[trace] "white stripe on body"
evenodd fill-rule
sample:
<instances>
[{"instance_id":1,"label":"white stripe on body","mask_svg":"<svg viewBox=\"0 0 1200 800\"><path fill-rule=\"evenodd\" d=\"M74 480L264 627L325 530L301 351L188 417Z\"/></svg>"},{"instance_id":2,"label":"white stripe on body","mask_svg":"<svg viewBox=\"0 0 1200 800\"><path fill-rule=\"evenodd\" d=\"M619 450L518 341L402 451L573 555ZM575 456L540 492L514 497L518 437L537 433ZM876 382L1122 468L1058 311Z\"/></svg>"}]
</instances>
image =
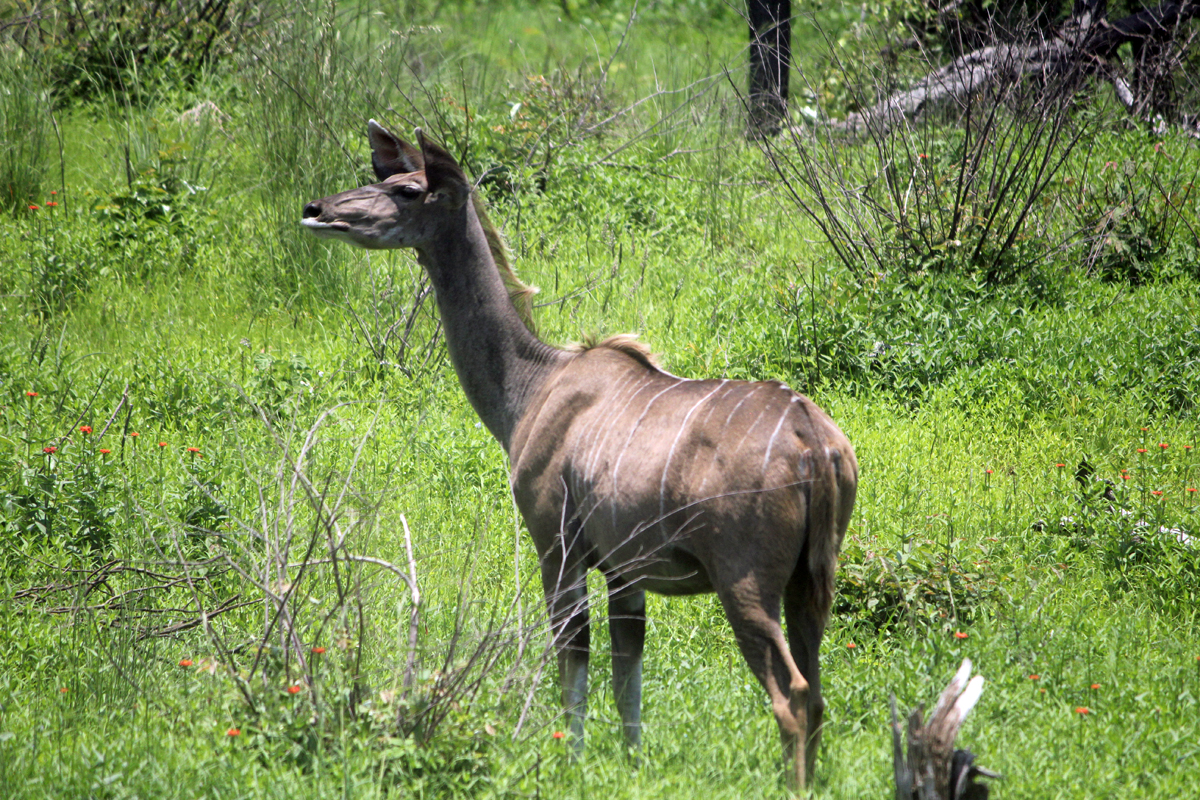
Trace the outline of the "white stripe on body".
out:
<instances>
[{"instance_id":1,"label":"white stripe on body","mask_svg":"<svg viewBox=\"0 0 1200 800\"><path fill-rule=\"evenodd\" d=\"M582 454L580 458L582 469L581 478L595 487L599 482L594 479L595 463L601 458L609 438L616 427L612 414L597 414L594 426L596 431L590 451ZM629 394L628 399L623 401L623 405L629 405L652 381L653 375L644 373L636 377L637 383ZM578 498L577 503L580 513L581 524L585 524L597 507L603 502L602 490L600 496L593 498L592 506L585 511L583 507L583 497ZM596 441L602 431L603 437Z\"/></svg>"},{"instance_id":2,"label":"white stripe on body","mask_svg":"<svg viewBox=\"0 0 1200 800\"><path fill-rule=\"evenodd\" d=\"M735 453L740 450L742 444L757 425L767 409L763 407L734 447L726 452ZM721 445L719 441L713 452L713 459L700 485L697 489L698 493L702 492L708 481L708 476L712 474L721 452ZM755 392L760 388L762 384L756 384L736 405L727 418L725 425L726 429L736 410Z\"/></svg>"},{"instance_id":3,"label":"white stripe on body","mask_svg":"<svg viewBox=\"0 0 1200 800\"><path fill-rule=\"evenodd\" d=\"M617 525L617 493L620 464L636 431L655 402L666 393L684 383L685 379L679 378L672 384L656 394L646 405L638 419L630 428L629 434L615 462L612 475L611 503L612 507L612 527L615 534Z\"/></svg>"},{"instance_id":4,"label":"white stripe on body","mask_svg":"<svg viewBox=\"0 0 1200 800\"><path fill-rule=\"evenodd\" d=\"M665 533L665 491L670 463L680 438L687 427L688 420L697 409L725 386L729 380L722 380L720 384L695 404L687 413L680 424L679 428L670 448L663 469L660 484L660 505L659 518L660 524L664 525L664 535Z\"/></svg>"},{"instance_id":5,"label":"white stripe on body","mask_svg":"<svg viewBox=\"0 0 1200 800\"><path fill-rule=\"evenodd\" d=\"M765 482L766 471L771 452L773 448L773 444L783 423L787 417L790 411L791 404L797 401L799 397L793 397L791 401L785 406L783 413L773 432L766 449L762 466L762 470Z\"/></svg>"},{"instance_id":6,"label":"white stripe on body","mask_svg":"<svg viewBox=\"0 0 1200 800\"><path fill-rule=\"evenodd\" d=\"M590 410L595 416L589 421L575 438L577 445L576 450L581 454L579 458L571 458L573 483L576 477L588 482L591 474L591 466L583 463L588 457L589 451L593 457L598 450L596 440L603 432L606 436L612 426L605 426L609 415L598 412L597 406L593 406ZM630 396L630 401L639 393L642 383L648 376L643 373L625 377L614 390L614 395L618 395L625 386L636 381L638 385L634 389ZM571 490L578 495L580 490L577 485L572 485ZM576 500L581 502L583 497Z\"/></svg>"}]
</instances>

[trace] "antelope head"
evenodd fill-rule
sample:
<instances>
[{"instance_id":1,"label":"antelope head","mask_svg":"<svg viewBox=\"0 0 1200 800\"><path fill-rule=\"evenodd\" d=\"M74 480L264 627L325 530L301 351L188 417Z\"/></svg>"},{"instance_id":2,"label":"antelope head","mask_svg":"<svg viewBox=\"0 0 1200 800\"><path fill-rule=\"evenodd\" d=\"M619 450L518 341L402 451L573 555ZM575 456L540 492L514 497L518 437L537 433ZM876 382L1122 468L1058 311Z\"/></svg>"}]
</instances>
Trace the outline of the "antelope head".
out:
<instances>
[{"instance_id":1,"label":"antelope head","mask_svg":"<svg viewBox=\"0 0 1200 800\"><path fill-rule=\"evenodd\" d=\"M418 148L393 135L372 119L368 124L368 135L372 150L372 165L379 182L367 185L307 203L303 209L301 224L317 236L338 239L370 249L419 248L436 235L444 220L463 207L470 196L470 183L451 155L417 129Z\"/></svg>"}]
</instances>

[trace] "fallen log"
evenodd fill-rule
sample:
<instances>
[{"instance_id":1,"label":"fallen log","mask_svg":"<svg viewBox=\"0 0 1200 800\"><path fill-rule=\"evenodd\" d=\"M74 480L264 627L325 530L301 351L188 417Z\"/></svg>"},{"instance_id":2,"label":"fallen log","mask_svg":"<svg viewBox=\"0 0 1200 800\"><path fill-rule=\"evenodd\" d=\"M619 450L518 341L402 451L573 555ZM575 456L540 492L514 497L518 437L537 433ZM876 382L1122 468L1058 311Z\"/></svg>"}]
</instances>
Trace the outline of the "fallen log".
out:
<instances>
[{"instance_id":1,"label":"fallen log","mask_svg":"<svg viewBox=\"0 0 1200 800\"><path fill-rule=\"evenodd\" d=\"M1200 15L1200 0L1170 0L1110 23L1104 18L1105 6L1102 0L1079 0L1071 16L1053 38L1029 42L991 45L966 54L929 73L905 90L893 94L870 107L829 123L831 128L849 133L870 131L874 135L883 135L904 122L914 120L931 109L965 100L968 95L1037 75L1047 78L1080 77L1103 75L1110 80L1119 99L1131 112L1139 106L1127 83L1110 65L1119 48L1127 42L1141 48L1150 43L1164 44L1174 36L1179 26Z\"/></svg>"}]
</instances>

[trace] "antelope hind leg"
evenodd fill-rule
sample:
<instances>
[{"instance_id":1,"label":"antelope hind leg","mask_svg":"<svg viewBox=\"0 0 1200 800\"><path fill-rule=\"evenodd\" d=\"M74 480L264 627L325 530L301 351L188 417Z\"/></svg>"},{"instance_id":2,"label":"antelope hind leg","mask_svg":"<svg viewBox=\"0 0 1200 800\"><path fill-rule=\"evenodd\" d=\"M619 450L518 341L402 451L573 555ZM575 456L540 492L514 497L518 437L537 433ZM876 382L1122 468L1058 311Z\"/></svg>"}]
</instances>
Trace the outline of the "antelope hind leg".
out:
<instances>
[{"instance_id":1,"label":"antelope hind leg","mask_svg":"<svg viewBox=\"0 0 1200 800\"><path fill-rule=\"evenodd\" d=\"M641 702L643 653L645 633L645 590L628 588L619 578L609 578L609 625L612 644L612 670L614 695L621 718L625 743L632 748L640 748L641 740L640 708Z\"/></svg>"},{"instance_id":2,"label":"antelope hind leg","mask_svg":"<svg viewBox=\"0 0 1200 800\"><path fill-rule=\"evenodd\" d=\"M786 590L784 603L790 651L793 660L808 683L805 764L807 774L812 776L820 744L825 706L822 694L819 659L819 650L829 615L828 604L820 602L806 581L807 576L800 576L799 569L790 581Z\"/></svg>"},{"instance_id":3,"label":"antelope hind leg","mask_svg":"<svg viewBox=\"0 0 1200 800\"><path fill-rule=\"evenodd\" d=\"M806 739L810 686L793 659L780 624L778 599L759 601L749 599L758 593L744 581L742 586L736 586L730 591L719 593L742 653L752 672L767 691L781 735L789 785L799 790L806 785Z\"/></svg>"}]
</instances>

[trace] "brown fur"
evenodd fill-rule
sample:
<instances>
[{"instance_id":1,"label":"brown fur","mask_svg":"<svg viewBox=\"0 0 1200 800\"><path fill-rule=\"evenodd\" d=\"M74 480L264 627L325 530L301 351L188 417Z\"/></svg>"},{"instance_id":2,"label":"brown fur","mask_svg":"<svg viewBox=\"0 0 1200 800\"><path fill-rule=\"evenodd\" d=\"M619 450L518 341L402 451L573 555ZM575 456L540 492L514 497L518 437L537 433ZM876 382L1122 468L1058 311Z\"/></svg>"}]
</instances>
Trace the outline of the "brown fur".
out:
<instances>
[{"instance_id":1,"label":"brown fur","mask_svg":"<svg viewBox=\"0 0 1200 800\"><path fill-rule=\"evenodd\" d=\"M854 505L858 471L853 448L834 422L809 399L774 381L686 380L659 369L649 349L628 333L557 350L536 338L529 317L531 290L516 277L500 237L477 197L469 206L470 183L450 154L418 133L420 151L371 123L373 163L383 182L307 203L301 221L314 233L374 248L415 247L436 293L448 351L467 399L510 456L512 492L538 553L569 728L576 748L582 748L590 641L587 572L599 568L608 582L614 693L628 745L640 743L641 668L645 628L645 590L674 595L716 592L746 662L769 696L794 782L803 785L813 766L823 721L819 652L833 597L836 557Z\"/></svg>"}]
</instances>

